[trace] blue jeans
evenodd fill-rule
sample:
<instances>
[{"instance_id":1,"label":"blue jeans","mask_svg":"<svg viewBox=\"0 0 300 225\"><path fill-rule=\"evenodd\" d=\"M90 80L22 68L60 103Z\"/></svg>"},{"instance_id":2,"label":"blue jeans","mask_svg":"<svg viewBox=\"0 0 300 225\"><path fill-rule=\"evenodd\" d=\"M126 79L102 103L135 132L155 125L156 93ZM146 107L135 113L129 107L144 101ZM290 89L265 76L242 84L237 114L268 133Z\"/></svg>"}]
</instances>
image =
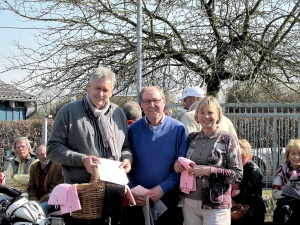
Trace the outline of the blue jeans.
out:
<instances>
[{"instance_id":1,"label":"blue jeans","mask_svg":"<svg viewBox=\"0 0 300 225\"><path fill-rule=\"evenodd\" d=\"M46 216L48 216L50 212L52 212L54 210L55 206L53 205L49 205L48 202L43 202L39 204L41 205L41 206L44 211Z\"/></svg>"}]
</instances>

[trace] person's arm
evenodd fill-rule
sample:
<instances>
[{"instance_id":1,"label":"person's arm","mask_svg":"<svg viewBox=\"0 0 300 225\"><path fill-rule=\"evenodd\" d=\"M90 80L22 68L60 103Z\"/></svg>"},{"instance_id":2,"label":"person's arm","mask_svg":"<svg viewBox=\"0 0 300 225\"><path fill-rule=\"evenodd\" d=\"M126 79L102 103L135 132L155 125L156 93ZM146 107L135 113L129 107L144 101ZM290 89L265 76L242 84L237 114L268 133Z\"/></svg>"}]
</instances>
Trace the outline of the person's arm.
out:
<instances>
[{"instance_id":1,"label":"person's arm","mask_svg":"<svg viewBox=\"0 0 300 225\"><path fill-rule=\"evenodd\" d=\"M228 140L226 157L227 157L225 168L222 168L211 166L210 171L211 175L209 176L213 179L223 176L224 182L232 184L233 183L239 182L242 180L243 174L243 167L241 158L239 150L239 145L237 139L233 135L233 134L228 133L224 134L225 133L221 134L224 138ZM223 135L227 135L227 139L225 136Z\"/></svg>"},{"instance_id":2,"label":"person's arm","mask_svg":"<svg viewBox=\"0 0 300 225\"><path fill-rule=\"evenodd\" d=\"M123 132L124 136L124 140L123 143L119 143L117 144L122 146L121 153L120 161L122 162L121 167L124 168L125 172L128 173L129 173L131 169L132 157L132 153L130 144L128 138L128 130L127 119L122 109L118 107L115 109L118 110L119 116L117 120L115 121L118 125L118 127L122 127L122 129L117 131L118 132ZM117 134L115 130L116 136ZM116 140L119 141L121 140Z\"/></svg>"},{"instance_id":3,"label":"person's arm","mask_svg":"<svg viewBox=\"0 0 300 225\"><path fill-rule=\"evenodd\" d=\"M76 107L69 109L67 107L63 107L57 114L53 125L51 131L49 139L47 145L47 157L52 160L60 163L61 165L83 167L83 159L86 155L82 153L77 152L71 149L67 146L68 142L73 140L69 140L70 124L70 111L75 110ZM75 124L77 118L74 118L74 122ZM79 146L83 143L78 143ZM79 133L82 131L76 131ZM77 137L72 137L75 138Z\"/></svg>"},{"instance_id":4,"label":"person's arm","mask_svg":"<svg viewBox=\"0 0 300 225\"><path fill-rule=\"evenodd\" d=\"M280 167L276 173L272 186L272 195L273 199L277 200L286 197L282 195L283 191L285 187L285 184L283 182L284 175L283 168L281 165Z\"/></svg>"},{"instance_id":5,"label":"person's arm","mask_svg":"<svg viewBox=\"0 0 300 225\"><path fill-rule=\"evenodd\" d=\"M179 188L180 174L176 173L174 169L174 165L175 161L174 161L172 165L172 171L173 171L166 180L162 182L158 185L160 189L155 189L159 192L161 188L162 193L165 194L169 192L178 188ZM177 156L175 160L179 159L177 158L180 157L185 157L187 152L187 137L186 132L184 126L183 126L179 128L180 130L177 135L177 139L176 137L178 149L177 150Z\"/></svg>"},{"instance_id":6,"label":"person's arm","mask_svg":"<svg viewBox=\"0 0 300 225\"><path fill-rule=\"evenodd\" d=\"M38 200L38 195L37 186L36 186L34 177L36 176L36 166L35 164L39 163L37 162L32 165L31 165L30 169L29 178L28 186L27 190L28 194L30 200Z\"/></svg>"},{"instance_id":7,"label":"person's arm","mask_svg":"<svg viewBox=\"0 0 300 225\"><path fill-rule=\"evenodd\" d=\"M49 196L54 188L58 185L62 183L63 183L64 179L63 178L61 166L60 164L56 163L53 168L54 169L48 172L52 174L49 174L49 179L51 179L48 189L48 190L39 200L39 202L43 202L48 201L49 197ZM53 161L52 163L54 163Z\"/></svg>"},{"instance_id":8,"label":"person's arm","mask_svg":"<svg viewBox=\"0 0 300 225\"><path fill-rule=\"evenodd\" d=\"M10 187L14 187L16 183L16 182L13 178L14 173L13 170L11 163L9 163L6 171L5 172L5 177L6 175L5 181L5 185L6 185Z\"/></svg>"},{"instance_id":9,"label":"person's arm","mask_svg":"<svg viewBox=\"0 0 300 225\"><path fill-rule=\"evenodd\" d=\"M14 174L13 169L11 163L8 166L6 173L6 178L5 185L12 187L20 191L27 191L27 187L29 179L29 174Z\"/></svg>"},{"instance_id":10,"label":"person's arm","mask_svg":"<svg viewBox=\"0 0 300 225\"><path fill-rule=\"evenodd\" d=\"M13 177L14 180L19 183L24 185L28 185L29 179L29 174L14 174Z\"/></svg>"}]
</instances>

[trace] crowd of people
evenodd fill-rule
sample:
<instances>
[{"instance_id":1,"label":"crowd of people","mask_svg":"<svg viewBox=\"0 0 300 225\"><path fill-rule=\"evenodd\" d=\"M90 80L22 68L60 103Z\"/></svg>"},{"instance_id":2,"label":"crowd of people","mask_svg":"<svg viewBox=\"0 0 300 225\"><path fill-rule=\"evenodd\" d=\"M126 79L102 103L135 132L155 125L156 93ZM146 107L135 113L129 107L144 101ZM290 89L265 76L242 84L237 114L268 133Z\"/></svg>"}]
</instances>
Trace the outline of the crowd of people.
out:
<instances>
[{"instance_id":1,"label":"crowd of people","mask_svg":"<svg viewBox=\"0 0 300 225\"><path fill-rule=\"evenodd\" d=\"M17 138L12 146L16 155L7 168L5 185L16 188L31 200L39 201L47 215L54 207L48 204L49 196L54 187L62 183L73 184L88 183L95 172L94 168L101 162L101 158L119 161L128 176L130 190L139 187L145 190L143 194L132 191L136 205L131 207L123 203L119 218L99 218L91 219L77 218L69 213L63 214L64 223L67 225L84 223L101 225L130 224L161 225L165 224L192 225L215 225L264 224L266 209L262 198L263 176L259 167L252 160L251 144L246 139L239 139L232 123L222 112L222 108L215 97L206 95L205 91L199 87L188 88L179 99L187 111L179 121L172 118L165 112L166 98L162 89L157 86L147 86L142 89L137 102L129 101L122 108L110 101L116 79L114 72L106 67L97 67L88 79L87 94L81 99L64 105L56 116L47 145L39 145L33 154L29 140L25 137ZM277 207L274 213L274 224L296 225L300 198L300 140L290 140L286 150L286 162L280 166L273 183L273 196L277 201ZM237 205L247 205L247 211L244 216L237 220L231 218L231 207Z\"/></svg>"}]
</instances>

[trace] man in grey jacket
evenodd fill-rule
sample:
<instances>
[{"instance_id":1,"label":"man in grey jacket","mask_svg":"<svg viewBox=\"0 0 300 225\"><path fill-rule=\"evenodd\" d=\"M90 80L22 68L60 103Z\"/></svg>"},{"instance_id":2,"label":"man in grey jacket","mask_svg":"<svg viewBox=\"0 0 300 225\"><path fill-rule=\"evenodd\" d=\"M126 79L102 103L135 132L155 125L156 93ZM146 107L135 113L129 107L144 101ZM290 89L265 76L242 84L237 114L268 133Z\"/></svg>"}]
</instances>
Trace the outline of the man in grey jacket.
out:
<instances>
[{"instance_id":1,"label":"man in grey jacket","mask_svg":"<svg viewBox=\"0 0 300 225\"><path fill-rule=\"evenodd\" d=\"M130 146L128 140L127 133L128 129L126 117L122 109L115 104L111 103L109 99L112 95L115 79L115 75L110 69L103 67L98 67L92 73L87 86L87 95L82 99L65 105L58 113L55 119L48 142L48 158L54 161L61 163L65 183L73 184L76 183L88 183L93 172L93 168L100 162L100 158L106 158L121 161L123 167L127 173L130 171L132 158ZM65 225L86 222L90 224L108 224L100 219L87 220L81 219L76 219L69 215L64 217Z\"/></svg>"}]
</instances>

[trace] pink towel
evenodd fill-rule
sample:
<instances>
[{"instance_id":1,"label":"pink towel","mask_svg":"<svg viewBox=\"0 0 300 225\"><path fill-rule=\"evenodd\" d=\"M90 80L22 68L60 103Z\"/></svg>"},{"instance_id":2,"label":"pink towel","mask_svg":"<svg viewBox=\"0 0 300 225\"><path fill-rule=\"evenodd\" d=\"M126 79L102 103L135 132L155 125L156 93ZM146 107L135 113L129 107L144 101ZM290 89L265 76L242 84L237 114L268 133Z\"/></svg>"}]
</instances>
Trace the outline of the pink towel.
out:
<instances>
[{"instance_id":1,"label":"pink towel","mask_svg":"<svg viewBox=\"0 0 300 225\"><path fill-rule=\"evenodd\" d=\"M59 205L66 204L67 192L67 190L70 185L71 184L63 183L58 185L52 190L52 191L49 198L48 203L48 204L53 205Z\"/></svg>"},{"instance_id":2,"label":"pink towel","mask_svg":"<svg viewBox=\"0 0 300 225\"><path fill-rule=\"evenodd\" d=\"M81 205L78 196L76 184L70 185L72 184L60 184L55 187L50 195L48 202L48 204L53 205L60 205L61 214L70 213L74 211L81 210Z\"/></svg>"},{"instance_id":3,"label":"pink towel","mask_svg":"<svg viewBox=\"0 0 300 225\"><path fill-rule=\"evenodd\" d=\"M190 176L188 173L188 169L192 168L195 164L196 166L195 162L183 157L179 157L178 160L181 165L185 168L185 170L181 172L180 183L180 187L182 192L188 194L191 192L189 191L195 191L196 189L196 177L194 176Z\"/></svg>"},{"instance_id":4,"label":"pink towel","mask_svg":"<svg viewBox=\"0 0 300 225\"><path fill-rule=\"evenodd\" d=\"M130 201L131 205L136 205L136 203L131 191L131 190L128 185L125 185L126 190L127 188L126 195L127 199Z\"/></svg>"}]
</instances>

